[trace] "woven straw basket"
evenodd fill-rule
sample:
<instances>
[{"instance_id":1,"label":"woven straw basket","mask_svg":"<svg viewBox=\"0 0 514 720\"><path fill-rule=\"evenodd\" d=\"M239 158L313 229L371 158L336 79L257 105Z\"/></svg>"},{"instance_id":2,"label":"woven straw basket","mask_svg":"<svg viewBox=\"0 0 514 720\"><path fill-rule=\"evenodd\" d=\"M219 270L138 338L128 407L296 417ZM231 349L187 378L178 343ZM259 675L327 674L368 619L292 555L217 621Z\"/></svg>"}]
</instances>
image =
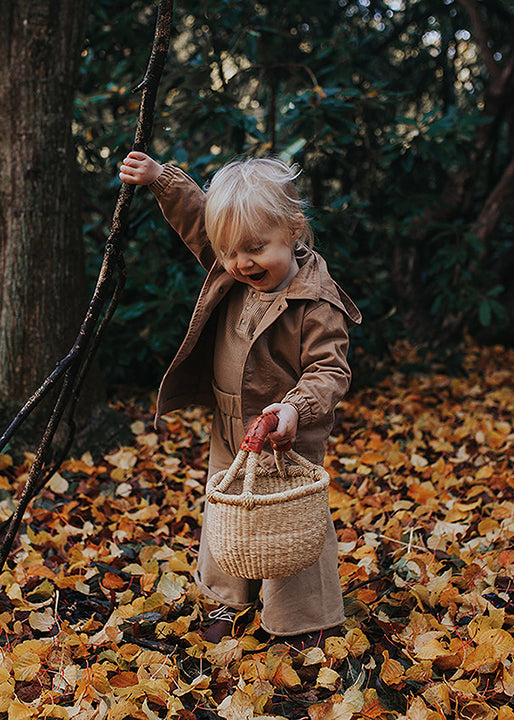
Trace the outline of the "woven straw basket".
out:
<instances>
[{"instance_id":1,"label":"woven straw basket","mask_svg":"<svg viewBox=\"0 0 514 720\"><path fill-rule=\"evenodd\" d=\"M252 579L264 579L293 575L315 563L323 547L327 528L329 475L323 468L313 464L292 450L274 450L277 470L269 472L258 465L258 459L267 435L277 426L278 418L274 413L266 413L257 418L248 431L230 468L217 473L210 478L206 490L208 505L207 535L210 552L221 569L230 575ZM293 466L284 464L284 455L297 464Z\"/></svg>"}]
</instances>

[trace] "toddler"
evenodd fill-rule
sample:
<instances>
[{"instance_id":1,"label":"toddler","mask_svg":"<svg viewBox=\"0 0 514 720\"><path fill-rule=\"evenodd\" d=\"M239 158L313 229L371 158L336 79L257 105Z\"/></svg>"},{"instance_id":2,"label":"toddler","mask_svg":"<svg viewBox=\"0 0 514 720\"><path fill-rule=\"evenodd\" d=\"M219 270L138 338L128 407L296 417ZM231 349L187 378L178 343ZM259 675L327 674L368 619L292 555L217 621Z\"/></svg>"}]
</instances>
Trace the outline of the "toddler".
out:
<instances>
[{"instance_id":1,"label":"toddler","mask_svg":"<svg viewBox=\"0 0 514 720\"><path fill-rule=\"evenodd\" d=\"M348 328L361 322L360 310L330 276L325 261L312 248L312 233L294 183L295 171L275 158L248 159L231 163L217 172L205 194L183 170L168 164L161 165L142 152L132 151L123 162L119 175L123 182L149 186L164 215L208 273L195 308L186 337L162 380L157 401L157 417L192 403L214 407L208 476L231 465L249 424L264 411L274 411L278 417L277 429L268 436L277 446L292 441L296 451L318 464L322 464L328 438L333 426L335 406L348 390L351 375L347 360ZM337 539L331 518L325 544L317 563L296 575L279 579L249 580L226 575L214 561L207 546L207 533L202 533L195 580L203 593L220 604L215 623L204 634L215 643L230 629L235 612L252 605L262 592L261 627L273 636L302 639L302 645L315 644L322 634L335 634L345 618L338 570ZM263 453L259 459L264 466L274 463L272 455ZM203 526L210 522L206 511Z\"/></svg>"}]
</instances>

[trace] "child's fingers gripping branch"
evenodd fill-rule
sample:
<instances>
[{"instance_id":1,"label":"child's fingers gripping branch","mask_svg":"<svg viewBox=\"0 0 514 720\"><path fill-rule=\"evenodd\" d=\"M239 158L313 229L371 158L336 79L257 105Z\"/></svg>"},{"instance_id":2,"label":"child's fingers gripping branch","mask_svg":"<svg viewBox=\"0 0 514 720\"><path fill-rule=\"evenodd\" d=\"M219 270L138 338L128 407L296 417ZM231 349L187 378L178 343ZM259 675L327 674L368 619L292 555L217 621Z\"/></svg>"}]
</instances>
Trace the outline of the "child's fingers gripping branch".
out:
<instances>
[{"instance_id":1,"label":"child's fingers gripping branch","mask_svg":"<svg viewBox=\"0 0 514 720\"><path fill-rule=\"evenodd\" d=\"M289 442L293 443L296 437L299 416L297 410L293 405L286 403L274 403L263 409L263 413L270 412L274 412L278 417L278 424L275 431L269 433L269 437L272 442L279 446Z\"/></svg>"},{"instance_id":2,"label":"child's fingers gripping branch","mask_svg":"<svg viewBox=\"0 0 514 720\"><path fill-rule=\"evenodd\" d=\"M120 169L119 176L122 181L129 184L144 185L148 185L155 181L163 171L163 166L158 163L146 154L138 151L131 151L123 161Z\"/></svg>"}]
</instances>

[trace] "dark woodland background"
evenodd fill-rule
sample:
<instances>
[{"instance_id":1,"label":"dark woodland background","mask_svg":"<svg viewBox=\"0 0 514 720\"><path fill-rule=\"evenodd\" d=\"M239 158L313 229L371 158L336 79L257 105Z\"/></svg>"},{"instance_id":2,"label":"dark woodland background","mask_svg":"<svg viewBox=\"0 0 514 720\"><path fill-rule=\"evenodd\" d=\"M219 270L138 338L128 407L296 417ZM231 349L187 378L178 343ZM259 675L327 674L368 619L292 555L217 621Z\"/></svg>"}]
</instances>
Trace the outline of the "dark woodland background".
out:
<instances>
[{"instance_id":1,"label":"dark woodland background","mask_svg":"<svg viewBox=\"0 0 514 720\"><path fill-rule=\"evenodd\" d=\"M326 256L333 274L363 310L364 325L352 333L354 358L386 358L395 342L404 339L441 357L455 359L464 338L511 345L514 338L514 247L512 231L514 212L513 6L506 0L290 0L286 3L222 0L176 2L172 46L160 86L151 153L157 160L176 162L203 185L221 164L244 154L275 154L304 168L300 184L316 234L318 249ZM67 351L77 331L97 275L119 187L118 168L133 141L139 98L133 91L146 69L155 23L154 3L122 0L80 0L72 5L38 0L28 5L17 1L1 9L0 54L9 71L0 81L0 141L2 145L0 243L1 311L0 394L22 402ZM184 333L203 276L164 220L150 192L139 188L132 204L130 227L124 240L128 277L125 294L99 350L99 376L107 387L154 387Z\"/></svg>"}]
</instances>

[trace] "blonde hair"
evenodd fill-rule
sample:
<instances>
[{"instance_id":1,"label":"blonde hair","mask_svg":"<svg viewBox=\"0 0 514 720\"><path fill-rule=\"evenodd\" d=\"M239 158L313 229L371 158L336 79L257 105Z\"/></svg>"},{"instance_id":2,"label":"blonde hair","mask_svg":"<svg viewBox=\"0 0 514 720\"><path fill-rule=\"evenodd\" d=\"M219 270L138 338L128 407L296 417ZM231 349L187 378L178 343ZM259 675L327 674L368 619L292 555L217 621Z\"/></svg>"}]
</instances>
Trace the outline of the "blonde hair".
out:
<instances>
[{"instance_id":1,"label":"blonde hair","mask_svg":"<svg viewBox=\"0 0 514 720\"><path fill-rule=\"evenodd\" d=\"M280 226L293 228L298 227L300 220L303 227L300 235L293 243L313 247L313 231L303 212L303 204L293 182L301 172L276 158L248 158L230 163L216 172L207 191L205 210L205 222L207 234L217 255L230 254L246 240L258 238L262 228Z\"/></svg>"}]
</instances>

